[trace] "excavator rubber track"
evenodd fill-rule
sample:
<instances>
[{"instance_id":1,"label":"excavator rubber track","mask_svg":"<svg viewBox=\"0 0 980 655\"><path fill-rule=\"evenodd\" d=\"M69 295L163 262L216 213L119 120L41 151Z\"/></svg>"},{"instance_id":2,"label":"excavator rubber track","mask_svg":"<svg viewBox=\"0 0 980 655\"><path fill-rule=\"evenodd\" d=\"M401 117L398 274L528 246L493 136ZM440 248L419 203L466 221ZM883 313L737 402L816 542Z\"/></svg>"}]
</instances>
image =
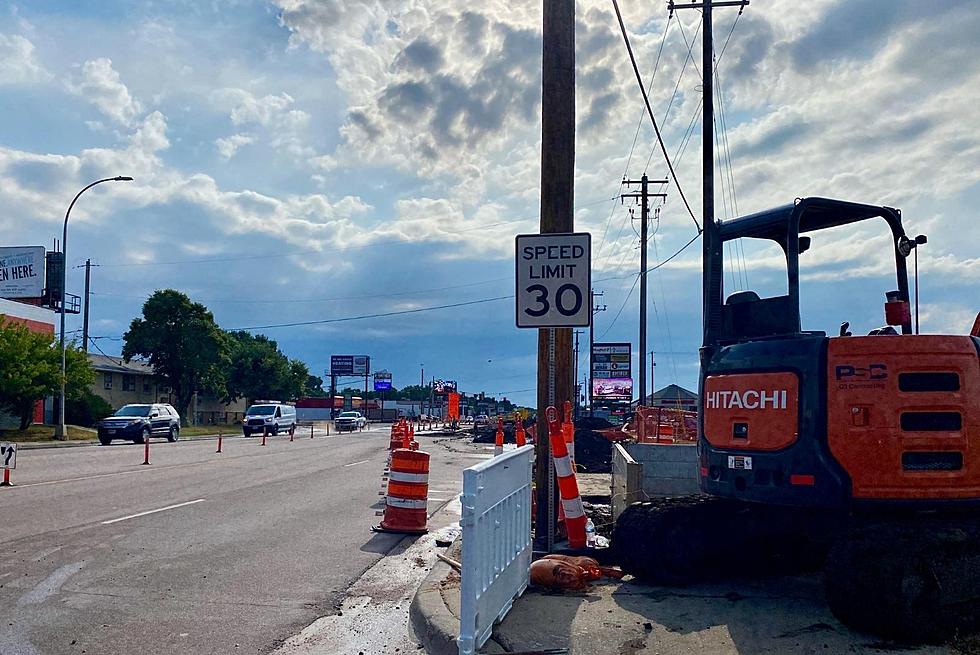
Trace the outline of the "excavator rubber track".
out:
<instances>
[{"instance_id":1,"label":"excavator rubber track","mask_svg":"<svg viewBox=\"0 0 980 655\"><path fill-rule=\"evenodd\" d=\"M617 560L625 571L646 583L664 585L684 585L735 577L788 574L819 570L833 539L836 525L840 525L839 515L796 508L769 506L710 496L684 496L658 499L631 505L619 516L613 534L613 544Z\"/></svg>"},{"instance_id":2,"label":"excavator rubber track","mask_svg":"<svg viewBox=\"0 0 980 655\"><path fill-rule=\"evenodd\" d=\"M823 570L826 599L833 614L849 628L906 643L938 643L980 631L980 517L961 514L874 515L862 514L849 516L842 513L763 505L710 496L683 496L632 504L619 516L613 534L613 555L624 571L649 584L675 586L765 575L789 575Z\"/></svg>"},{"instance_id":3,"label":"excavator rubber track","mask_svg":"<svg viewBox=\"0 0 980 655\"><path fill-rule=\"evenodd\" d=\"M938 643L980 630L980 518L931 516L922 518L877 518L855 521L855 526L839 537L828 554L824 582L827 601L834 615L849 627L888 639L910 643Z\"/></svg>"}]
</instances>

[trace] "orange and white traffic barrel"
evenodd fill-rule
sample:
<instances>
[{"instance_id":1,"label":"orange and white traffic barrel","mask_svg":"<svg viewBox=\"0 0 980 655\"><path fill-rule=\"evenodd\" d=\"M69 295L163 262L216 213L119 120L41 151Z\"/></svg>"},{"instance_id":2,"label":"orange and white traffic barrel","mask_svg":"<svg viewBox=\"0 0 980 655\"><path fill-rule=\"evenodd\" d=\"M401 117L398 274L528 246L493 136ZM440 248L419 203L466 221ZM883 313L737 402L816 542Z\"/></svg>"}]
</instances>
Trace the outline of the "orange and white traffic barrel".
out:
<instances>
[{"instance_id":1,"label":"orange and white traffic barrel","mask_svg":"<svg viewBox=\"0 0 980 655\"><path fill-rule=\"evenodd\" d=\"M498 456L502 454L504 449L504 434L503 419L498 417L498 423L495 438L494 456Z\"/></svg>"},{"instance_id":2,"label":"orange and white traffic barrel","mask_svg":"<svg viewBox=\"0 0 980 655\"><path fill-rule=\"evenodd\" d=\"M549 436L556 475L558 482L562 509L564 514L570 548L584 548L586 544L586 518L575 475L565 441L561 423L557 411L552 405L545 410L549 426Z\"/></svg>"},{"instance_id":3,"label":"orange and white traffic barrel","mask_svg":"<svg viewBox=\"0 0 980 655\"><path fill-rule=\"evenodd\" d=\"M408 440L408 429L404 419L403 419L392 424L391 431L389 450L393 450L406 447L406 444Z\"/></svg>"},{"instance_id":4,"label":"orange and white traffic barrel","mask_svg":"<svg viewBox=\"0 0 980 655\"><path fill-rule=\"evenodd\" d=\"M427 498L430 454L423 451L403 449L398 449L391 452L391 461L383 520L380 525L372 529L376 531L415 534L427 533Z\"/></svg>"}]
</instances>

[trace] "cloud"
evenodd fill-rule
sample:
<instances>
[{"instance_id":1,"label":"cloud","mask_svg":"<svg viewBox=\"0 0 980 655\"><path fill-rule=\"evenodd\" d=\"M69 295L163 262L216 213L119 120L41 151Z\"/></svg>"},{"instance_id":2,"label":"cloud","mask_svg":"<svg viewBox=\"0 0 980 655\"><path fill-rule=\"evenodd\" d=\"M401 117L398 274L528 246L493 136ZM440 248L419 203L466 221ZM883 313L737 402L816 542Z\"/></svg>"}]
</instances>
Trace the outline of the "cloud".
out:
<instances>
[{"instance_id":1,"label":"cloud","mask_svg":"<svg viewBox=\"0 0 980 655\"><path fill-rule=\"evenodd\" d=\"M220 138L215 140L215 145L222 158L227 160L232 158L237 152L240 147L254 142L254 137L246 134L235 134L225 138Z\"/></svg>"},{"instance_id":2,"label":"cloud","mask_svg":"<svg viewBox=\"0 0 980 655\"><path fill-rule=\"evenodd\" d=\"M51 77L50 73L41 65L37 59L33 43L23 36L0 34L0 85L24 85L46 81Z\"/></svg>"},{"instance_id":3,"label":"cloud","mask_svg":"<svg viewBox=\"0 0 980 655\"><path fill-rule=\"evenodd\" d=\"M295 101L288 93L258 97L243 89L237 88L224 88L216 91L212 94L212 98L216 105L229 110L232 123L237 126L248 124L256 124L267 126L271 124L282 116Z\"/></svg>"},{"instance_id":4,"label":"cloud","mask_svg":"<svg viewBox=\"0 0 980 655\"><path fill-rule=\"evenodd\" d=\"M315 154L303 137L309 125L311 115L305 111L292 108L295 102L294 98L286 93L258 96L244 89L238 88L224 88L211 93L211 103L222 111L227 111L234 127L249 126L258 126L265 129L271 146L299 157L311 157ZM235 135L232 139L238 142L234 145L226 139L221 139L218 145L219 151L226 159L233 155L237 148L245 143L242 135ZM254 134L249 137L251 143L257 140Z\"/></svg>"},{"instance_id":5,"label":"cloud","mask_svg":"<svg viewBox=\"0 0 980 655\"><path fill-rule=\"evenodd\" d=\"M121 125L129 127L142 111L141 103L131 95L126 85L121 82L118 72L114 70L110 59L104 57L87 61L83 64L80 78L71 82L69 88L76 94L82 97L94 105L105 115Z\"/></svg>"}]
</instances>

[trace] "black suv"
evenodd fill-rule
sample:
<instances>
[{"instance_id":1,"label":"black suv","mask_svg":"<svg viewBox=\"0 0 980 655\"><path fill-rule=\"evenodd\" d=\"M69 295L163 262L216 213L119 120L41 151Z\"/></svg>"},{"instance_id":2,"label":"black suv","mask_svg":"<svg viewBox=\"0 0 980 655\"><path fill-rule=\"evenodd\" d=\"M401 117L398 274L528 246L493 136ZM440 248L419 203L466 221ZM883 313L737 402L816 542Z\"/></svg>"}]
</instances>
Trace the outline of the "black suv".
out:
<instances>
[{"instance_id":1,"label":"black suv","mask_svg":"<svg viewBox=\"0 0 980 655\"><path fill-rule=\"evenodd\" d=\"M173 443L179 439L180 419L176 410L170 404L130 404L122 407L111 416L98 423L98 437L101 444L107 445L114 439L122 439L141 444L152 436L163 436Z\"/></svg>"}]
</instances>

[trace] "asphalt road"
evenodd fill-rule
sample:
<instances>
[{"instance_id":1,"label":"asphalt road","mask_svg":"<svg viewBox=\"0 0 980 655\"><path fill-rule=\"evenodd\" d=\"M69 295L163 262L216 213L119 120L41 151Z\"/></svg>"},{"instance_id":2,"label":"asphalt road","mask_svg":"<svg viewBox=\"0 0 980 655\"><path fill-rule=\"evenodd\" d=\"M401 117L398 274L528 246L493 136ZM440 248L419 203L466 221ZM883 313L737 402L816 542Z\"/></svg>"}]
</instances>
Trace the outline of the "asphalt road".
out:
<instances>
[{"instance_id":1,"label":"asphalt road","mask_svg":"<svg viewBox=\"0 0 980 655\"><path fill-rule=\"evenodd\" d=\"M387 454L388 430L384 428L348 435L275 437L263 449L258 438L225 440L222 454L215 454L215 441L152 442L150 466L141 466L143 446L124 444L104 446L20 451L12 487L0 489L0 653L11 655L42 653L267 653L318 617L334 613L349 586L401 540L401 536L371 533L380 505L381 474ZM448 449L431 447L430 513L453 498L462 466Z\"/></svg>"}]
</instances>

